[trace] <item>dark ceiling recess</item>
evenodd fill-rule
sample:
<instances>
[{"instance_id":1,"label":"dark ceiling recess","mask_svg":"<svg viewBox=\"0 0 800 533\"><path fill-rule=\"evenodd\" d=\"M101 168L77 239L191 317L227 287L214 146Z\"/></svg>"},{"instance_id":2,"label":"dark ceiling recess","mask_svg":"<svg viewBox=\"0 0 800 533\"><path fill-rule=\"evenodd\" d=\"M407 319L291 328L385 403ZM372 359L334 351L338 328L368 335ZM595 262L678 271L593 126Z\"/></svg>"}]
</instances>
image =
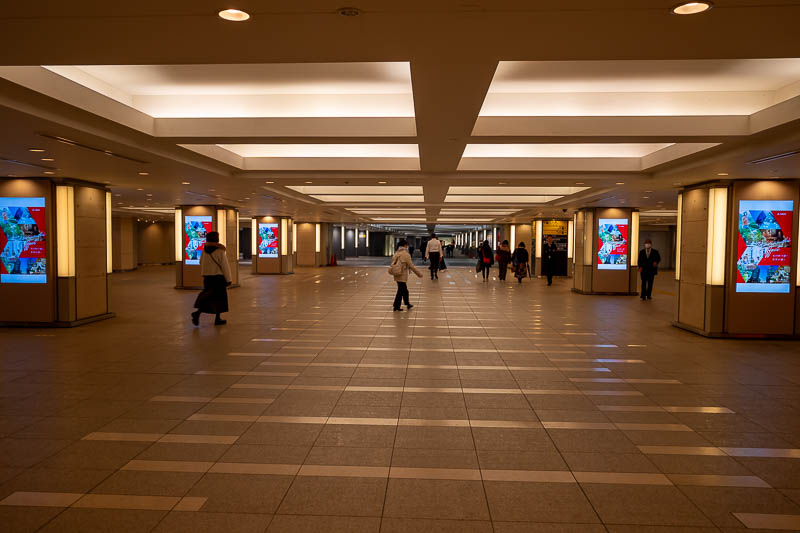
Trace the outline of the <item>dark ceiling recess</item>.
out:
<instances>
[{"instance_id":1,"label":"dark ceiling recess","mask_svg":"<svg viewBox=\"0 0 800 533\"><path fill-rule=\"evenodd\" d=\"M0 160L7 163L29 167L36 168L40 168L50 170L57 170L55 167L21 161L0 156Z\"/></svg>"},{"instance_id":2,"label":"dark ceiling recess","mask_svg":"<svg viewBox=\"0 0 800 533\"><path fill-rule=\"evenodd\" d=\"M64 137L43 133L38 133L39 136L53 140L65 144L94 151L99 153L129 161L135 162L141 164L149 164L149 162L123 155L107 150L83 144Z\"/></svg>"},{"instance_id":3,"label":"dark ceiling recess","mask_svg":"<svg viewBox=\"0 0 800 533\"><path fill-rule=\"evenodd\" d=\"M337 10L337 13L343 16L350 17L355 17L361 15L361 10L357 8L353 7L342 7Z\"/></svg>"},{"instance_id":4,"label":"dark ceiling recess","mask_svg":"<svg viewBox=\"0 0 800 533\"><path fill-rule=\"evenodd\" d=\"M800 154L800 148L795 150L786 152L753 160L747 162L747 164L759 164L793 156Z\"/></svg>"}]
</instances>

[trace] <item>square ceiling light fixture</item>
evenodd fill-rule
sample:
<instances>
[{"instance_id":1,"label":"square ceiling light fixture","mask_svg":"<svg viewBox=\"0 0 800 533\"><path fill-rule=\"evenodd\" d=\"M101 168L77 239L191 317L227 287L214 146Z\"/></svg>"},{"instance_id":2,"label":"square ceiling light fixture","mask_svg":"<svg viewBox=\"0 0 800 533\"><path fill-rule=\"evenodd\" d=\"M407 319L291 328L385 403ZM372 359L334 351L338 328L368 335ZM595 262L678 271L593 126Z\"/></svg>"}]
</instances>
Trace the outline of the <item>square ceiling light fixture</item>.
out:
<instances>
[{"instance_id":1,"label":"square ceiling light fixture","mask_svg":"<svg viewBox=\"0 0 800 533\"><path fill-rule=\"evenodd\" d=\"M236 144L202 145L185 144L180 146L232 165L242 170L295 170L316 171L337 170L372 171L395 170L420 170L418 144L388 144Z\"/></svg>"},{"instance_id":2,"label":"square ceiling light fixture","mask_svg":"<svg viewBox=\"0 0 800 533\"><path fill-rule=\"evenodd\" d=\"M519 143L517 144L467 144L459 165L458 170L503 171L596 171L632 172L641 171L656 165L718 145L718 143L576 143L542 144Z\"/></svg>"},{"instance_id":3,"label":"square ceiling light fixture","mask_svg":"<svg viewBox=\"0 0 800 533\"><path fill-rule=\"evenodd\" d=\"M508 205L521 204L544 204L588 189L588 187L541 187L533 186L529 187L499 186L495 187L479 186L458 186L449 188L446 198L444 203L478 203L482 205L489 203L495 203ZM509 215L517 210L507 210Z\"/></svg>"},{"instance_id":4,"label":"square ceiling light fixture","mask_svg":"<svg viewBox=\"0 0 800 533\"><path fill-rule=\"evenodd\" d=\"M344 203L424 203L423 187L419 186L317 186L300 185L286 187L292 190L323 202Z\"/></svg>"}]
</instances>

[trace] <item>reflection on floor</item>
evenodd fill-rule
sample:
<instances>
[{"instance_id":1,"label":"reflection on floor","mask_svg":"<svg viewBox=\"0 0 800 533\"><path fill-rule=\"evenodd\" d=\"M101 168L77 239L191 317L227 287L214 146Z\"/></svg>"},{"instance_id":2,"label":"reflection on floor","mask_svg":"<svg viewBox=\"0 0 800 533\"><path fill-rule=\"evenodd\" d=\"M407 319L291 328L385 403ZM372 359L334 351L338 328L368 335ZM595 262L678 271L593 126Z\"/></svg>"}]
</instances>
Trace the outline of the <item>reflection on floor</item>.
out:
<instances>
[{"instance_id":1,"label":"reflection on floor","mask_svg":"<svg viewBox=\"0 0 800 533\"><path fill-rule=\"evenodd\" d=\"M747 528L800 528L800 355L797 342L710 340L670 327L672 299L662 292L650 303L631 297L580 296L569 292L567 279L546 287L542 281L482 283L470 269L449 269L438 282L411 280L412 312L392 313L394 286L384 267L303 269L293 276L246 276L242 287L232 291L228 326L214 327L206 315L200 328L191 327L188 316L195 292L172 290L173 269L154 268L112 276L116 319L70 330L1 329L0 446L0 517L6 531L292 531L612 532L666 531L646 526L691 526L667 531L731 531ZM658 279L655 288L668 291L669 279Z\"/></svg>"}]
</instances>

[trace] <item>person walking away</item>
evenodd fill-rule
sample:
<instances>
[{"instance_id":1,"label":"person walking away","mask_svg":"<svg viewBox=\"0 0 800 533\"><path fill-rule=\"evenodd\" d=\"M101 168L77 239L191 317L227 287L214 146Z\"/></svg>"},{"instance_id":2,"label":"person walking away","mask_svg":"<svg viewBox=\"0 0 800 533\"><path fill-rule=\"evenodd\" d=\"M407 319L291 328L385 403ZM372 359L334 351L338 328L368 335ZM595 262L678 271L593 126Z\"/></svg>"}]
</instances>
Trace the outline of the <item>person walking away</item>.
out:
<instances>
[{"instance_id":1,"label":"person walking away","mask_svg":"<svg viewBox=\"0 0 800 533\"><path fill-rule=\"evenodd\" d=\"M485 240L479 249L479 260L481 264L481 270L484 282L488 280L494 260L492 250L487 239Z\"/></svg>"},{"instance_id":2,"label":"person walking away","mask_svg":"<svg viewBox=\"0 0 800 533\"><path fill-rule=\"evenodd\" d=\"M553 242L553 237L549 234L542 246L542 273L546 275L547 279L547 285L551 287L554 267L554 259L556 248L556 246Z\"/></svg>"},{"instance_id":3,"label":"person walking away","mask_svg":"<svg viewBox=\"0 0 800 533\"><path fill-rule=\"evenodd\" d=\"M407 286L408 274L409 270L413 271L418 277L422 278L422 273L414 267L411 257L408 251L408 243L404 238L399 241L398 249L395 253L392 259L392 263L389 269L389 273L393 275L394 279L397 284L397 291L393 306L393 311L401 311L401 299L409 311L413 306L409 300L409 292Z\"/></svg>"},{"instance_id":4,"label":"person walking away","mask_svg":"<svg viewBox=\"0 0 800 533\"><path fill-rule=\"evenodd\" d=\"M511 261L511 253L508 240L504 240L501 244L497 251L497 259L499 271L499 281L505 281L507 273L508 266Z\"/></svg>"},{"instance_id":5,"label":"person walking away","mask_svg":"<svg viewBox=\"0 0 800 533\"><path fill-rule=\"evenodd\" d=\"M648 300L652 299L652 293L654 278L658 272L658 265L661 260L658 250L652 248L652 240L646 239L644 245L644 249L640 250L638 260L640 275L642 281L641 300Z\"/></svg>"},{"instance_id":6,"label":"person walking away","mask_svg":"<svg viewBox=\"0 0 800 533\"><path fill-rule=\"evenodd\" d=\"M442 243L438 239L434 233L428 242L426 247L425 256L430 262L431 280L438 279L438 272L440 264L441 255L443 250Z\"/></svg>"},{"instance_id":7,"label":"person walking away","mask_svg":"<svg viewBox=\"0 0 800 533\"><path fill-rule=\"evenodd\" d=\"M512 257L512 261L514 268L514 274L520 284L524 278L527 277L529 268L528 264L529 260L529 255L524 242L520 242L518 248L514 250Z\"/></svg>"},{"instance_id":8,"label":"person walking away","mask_svg":"<svg viewBox=\"0 0 800 533\"><path fill-rule=\"evenodd\" d=\"M200 266L204 287L202 291L198 296L194 305L196 309L191 315L191 321L195 326L199 326L199 318L202 313L215 314L215 325L224 325L228 321L221 319L221 313L228 312L228 300L226 288L232 284L232 277L225 246L219 242L219 232L211 231L206 236L206 241L200 261Z\"/></svg>"}]
</instances>

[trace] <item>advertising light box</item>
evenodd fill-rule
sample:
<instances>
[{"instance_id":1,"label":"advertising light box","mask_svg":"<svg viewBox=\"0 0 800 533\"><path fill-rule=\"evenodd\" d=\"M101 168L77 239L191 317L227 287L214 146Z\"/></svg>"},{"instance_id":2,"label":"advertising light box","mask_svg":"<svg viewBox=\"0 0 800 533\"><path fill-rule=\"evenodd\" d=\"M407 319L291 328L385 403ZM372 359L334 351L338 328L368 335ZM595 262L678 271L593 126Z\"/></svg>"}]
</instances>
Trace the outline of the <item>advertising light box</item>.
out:
<instances>
[{"instance_id":1,"label":"advertising light box","mask_svg":"<svg viewBox=\"0 0 800 533\"><path fill-rule=\"evenodd\" d=\"M212 231L212 216L185 216L185 223L184 246L184 263L187 265L199 265L203 248L206 242L206 237L207 233Z\"/></svg>"},{"instance_id":2,"label":"advertising light box","mask_svg":"<svg viewBox=\"0 0 800 533\"><path fill-rule=\"evenodd\" d=\"M597 269L601 270L627 270L628 242L628 219L608 219L600 218L598 221L598 236L599 236Z\"/></svg>"},{"instance_id":3,"label":"advertising light box","mask_svg":"<svg viewBox=\"0 0 800 533\"><path fill-rule=\"evenodd\" d=\"M791 285L790 266L791 261L793 214L793 201L763 201L741 200L739 204L738 225L737 276L736 292L761 293L789 293Z\"/></svg>"},{"instance_id":4,"label":"advertising light box","mask_svg":"<svg viewBox=\"0 0 800 533\"><path fill-rule=\"evenodd\" d=\"M278 258L279 254L279 228L278 224L266 223L258 223L258 248L259 258Z\"/></svg>"},{"instance_id":5,"label":"advertising light box","mask_svg":"<svg viewBox=\"0 0 800 533\"><path fill-rule=\"evenodd\" d=\"M47 283L46 267L47 263L45 197L0 197L0 283Z\"/></svg>"}]
</instances>

